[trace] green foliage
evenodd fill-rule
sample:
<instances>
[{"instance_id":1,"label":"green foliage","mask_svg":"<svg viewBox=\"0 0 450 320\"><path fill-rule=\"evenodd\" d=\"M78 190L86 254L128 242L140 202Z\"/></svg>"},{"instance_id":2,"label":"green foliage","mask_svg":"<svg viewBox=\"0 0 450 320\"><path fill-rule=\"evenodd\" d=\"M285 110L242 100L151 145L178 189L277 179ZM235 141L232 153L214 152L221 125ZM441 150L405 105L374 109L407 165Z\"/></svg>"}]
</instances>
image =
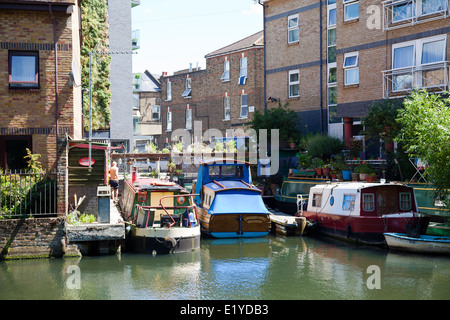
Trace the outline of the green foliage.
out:
<instances>
[{"instance_id":1,"label":"green foliage","mask_svg":"<svg viewBox=\"0 0 450 320\"><path fill-rule=\"evenodd\" d=\"M32 154L32 153L27 147L26 149L27 155L23 158L27 159L28 169L32 172L43 172L42 165L40 161L38 160L41 156L41 154Z\"/></svg>"},{"instance_id":2,"label":"green foliage","mask_svg":"<svg viewBox=\"0 0 450 320\"><path fill-rule=\"evenodd\" d=\"M309 155L313 158L315 157L327 161L334 155L340 153L345 146L343 141L337 138L334 138L327 135L317 134L310 137L307 142L305 148Z\"/></svg>"},{"instance_id":3,"label":"green foliage","mask_svg":"<svg viewBox=\"0 0 450 320\"><path fill-rule=\"evenodd\" d=\"M374 171L370 165L364 162L363 162L357 166L356 167L354 170L354 172L359 173L364 173L369 174L374 172Z\"/></svg>"},{"instance_id":4,"label":"green foliage","mask_svg":"<svg viewBox=\"0 0 450 320\"><path fill-rule=\"evenodd\" d=\"M393 140L396 137L400 129L400 125L396 120L399 110L403 108L402 100L396 99L394 100L385 100L381 102L375 102L370 105L367 116L362 119L363 125L365 129L364 134L372 138L377 138Z\"/></svg>"},{"instance_id":5,"label":"green foliage","mask_svg":"<svg viewBox=\"0 0 450 320\"><path fill-rule=\"evenodd\" d=\"M430 175L435 186L439 197L446 202L447 208L450 208L450 144L450 98L428 93L424 90L414 92L404 102L405 109L400 111L396 121L401 125L401 129L396 139L405 146L405 149L410 156L418 157L425 161L429 166L427 170Z\"/></svg>"},{"instance_id":6,"label":"green foliage","mask_svg":"<svg viewBox=\"0 0 450 320\"><path fill-rule=\"evenodd\" d=\"M89 88L89 52L93 52L96 45L99 52L109 52L108 45L109 31L107 11L107 0L85 0L81 2L82 28L82 43L81 54L82 76L82 84L83 88ZM107 129L111 120L110 113L110 83L109 79L110 75L110 66L111 56L103 54L103 55L98 54L92 57L92 129ZM84 110L85 128L89 128L89 93L83 96L85 109Z\"/></svg>"},{"instance_id":7,"label":"green foliage","mask_svg":"<svg viewBox=\"0 0 450 320\"><path fill-rule=\"evenodd\" d=\"M259 130L263 129L267 129L267 137L269 142L271 138L271 129L279 129L279 134L280 142L287 142L292 139L297 142L300 136L300 131L297 126L299 119L296 112L288 108L289 104L287 101L283 106L279 100L277 107L272 108L268 108L262 112L258 110L255 111L251 127L253 129L259 134Z\"/></svg>"}]
</instances>

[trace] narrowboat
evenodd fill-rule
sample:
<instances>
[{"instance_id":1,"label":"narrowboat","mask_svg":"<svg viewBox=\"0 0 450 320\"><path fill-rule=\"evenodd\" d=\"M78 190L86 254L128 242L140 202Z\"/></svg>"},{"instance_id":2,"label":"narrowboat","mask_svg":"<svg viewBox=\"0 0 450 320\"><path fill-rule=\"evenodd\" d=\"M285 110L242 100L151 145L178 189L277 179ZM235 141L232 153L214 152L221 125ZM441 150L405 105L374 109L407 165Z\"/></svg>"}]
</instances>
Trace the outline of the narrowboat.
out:
<instances>
[{"instance_id":1,"label":"narrowboat","mask_svg":"<svg viewBox=\"0 0 450 320\"><path fill-rule=\"evenodd\" d=\"M297 195L302 195L305 202L306 203L308 199L310 188L318 184L330 181L330 179L326 179L309 177L298 177L293 176L283 179L280 189L280 193L275 196L275 204L277 209L285 213L293 215L298 212L297 203Z\"/></svg>"},{"instance_id":2,"label":"narrowboat","mask_svg":"<svg viewBox=\"0 0 450 320\"><path fill-rule=\"evenodd\" d=\"M435 254L450 254L450 237L446 237L425 235L421 235L418 237L411 237L403 233L385 233L384 235L389 249L399 250L403 251L420 253Z\"/></svg>"},{"instance_id":3,"label":"narrowboat","mask_svg":"<svg viewBox=\"0 0 450 320\"><path fill-rule=\"evenodd\" d=\"M128 232L126 236L126 250L135 252L156 253L174 253L192 251L200 248L200 240L201 234L195 205L191 194L182 187L172 182L149 178L139 178L134 181L126 180L124 187L124 194L121 201Z\"/></svg>"},{"instance_id":4,"label":"narrowboat","mask_svg":"<svg viewBox=\"0 0 450 320\"><path fill-rule=\"evenodd\" d=\"M415 232L419 234L425 233L429 220L427 216L417 212L417 206L413 188L399 183L375 183L353 182L344 182L340 183L330 183L317 185L311 188L306 211L300 213L321 233L340 239L371 245L386 245L384 234L392 232L397 233Z\"/></svg>"},{"instance_id":5,"label":"narrowboat","mask_svg":"<svg viewBox=\"0 0 450 320\"><path fill-rule=\"evenodd\" d=\"M193 192L196 194L194 200L197 207L202 234L216 238L236 238L259 237L266 236L270 230L270 223L269 212L265 206L262 197L261 190L253 185L250 169L250 163L241 161L225 159L218 159L200 163L197 178L193 183Z\"/></svg>"}]
</instances>

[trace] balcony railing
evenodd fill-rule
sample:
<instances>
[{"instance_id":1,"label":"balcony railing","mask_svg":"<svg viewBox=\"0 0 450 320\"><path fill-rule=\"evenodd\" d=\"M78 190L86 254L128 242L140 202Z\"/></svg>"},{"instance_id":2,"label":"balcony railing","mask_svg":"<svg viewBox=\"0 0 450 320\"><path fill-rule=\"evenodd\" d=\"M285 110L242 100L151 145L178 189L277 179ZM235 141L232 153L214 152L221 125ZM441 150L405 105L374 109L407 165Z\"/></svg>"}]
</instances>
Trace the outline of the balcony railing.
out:
<instances>
[{"instance_id":1,"label":"balcony railing","mask_svg":"<svg viewBox=\"0 0 450 320\"><path fill-rule=\"evenodd\" d=\"M416 24L449 17L449 0L388 0L383 2L383 27L385 31L393 29L411 26Z\"/></svg>"},{"instance_id":2,"label":"balcony railing","mask_svg":"<svg viewBox=\"0 0 450 320\"><path fill-rule=\"evenodd\" d=\"M430 64L410 67L387 70L383 71L383 92L384 98L389 98L402 96L410 94L412 90L419 88L424 88L430 91L437 92L445 91L449 89L449 61L445 61L443 62Z\"/></svg>"},{"instance_id":3,"label":"balcony railing","mask_svg":"<svg viewBox=\"0 0 450 320\"><path fill-rule=\"evenodd\" d=\"M140 5L140 0L131 0L131 6L132 8L136 6Z\"/></svg>"}]
</instances>

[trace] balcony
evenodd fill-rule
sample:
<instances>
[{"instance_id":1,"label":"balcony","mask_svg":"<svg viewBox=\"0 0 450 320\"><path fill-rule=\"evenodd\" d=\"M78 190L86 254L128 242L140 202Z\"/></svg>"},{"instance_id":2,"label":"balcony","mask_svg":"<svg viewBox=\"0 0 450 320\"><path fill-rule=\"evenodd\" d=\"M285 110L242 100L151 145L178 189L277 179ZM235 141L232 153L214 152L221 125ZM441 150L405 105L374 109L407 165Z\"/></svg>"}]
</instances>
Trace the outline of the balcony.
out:
<instances>
[{"instance_id":1,"label":"balcony","mask_svg":"<svg viewBox=\"0 0 450 320\"><path fill-rule=\"evenodd\" d=\"M140 0L131 0L131 6L132 8L140 5Z\"/></svg>"},{"instance_id":2,"label":"balcony","mask_svg":"<svg viewBox=\"0 0 450 320\"><path fill-rule=\"evenodd\" d=\"M132 32L132 50L136 50L140 48L140 32L139 30L135 30L133 31Z\"/></svg>"},{"instance_id":3,"label":"balcony","mask_svg":"<svg viewBox=\"0 0 450 320\"><path fill-rule=\"evenodd\" d=\"M449 15L449 0L388 0L383 2L383 25L384 31L405 27L412 26L416 24L432 21L438 19L446 19Z\"/></svg>"},{"instance_id":4,"label":"balcony","mask_svg":"<svg viewBox=\"0 0 450 320\"><path fill-rule=\"evenodd\" d=\"M442 62L424 65L387 70L383 71L383 94L384 98L394 98L409 95L413 89L423 88L433 92L440 92L449 90L449 61Z\"/></svg>"}]
</instances>

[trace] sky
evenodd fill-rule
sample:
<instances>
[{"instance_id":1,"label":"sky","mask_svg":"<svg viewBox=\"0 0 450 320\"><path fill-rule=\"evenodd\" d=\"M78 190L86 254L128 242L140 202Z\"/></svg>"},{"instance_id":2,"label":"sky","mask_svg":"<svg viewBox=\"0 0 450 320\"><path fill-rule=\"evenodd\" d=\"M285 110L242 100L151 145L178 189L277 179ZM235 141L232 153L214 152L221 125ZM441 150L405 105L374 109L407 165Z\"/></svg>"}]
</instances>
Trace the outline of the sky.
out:
<instances>
[{"instance_id":1,"label":"sky","mask_svg":"<svg viewBox=\"0 0 450 320\"><path fill-rule=\"evenodd\" d=\"M205 55L216 50L263 30L263 8L254 0L228 0L224 1L216 0L141 0L141 4L132 9L132 30L140 29L140 47L133 56L133 73L148 71L158 76L164 71L170 75L175 71L187 69L191 62L194 69L198 65L204 70L206 66Z\"/></svg>"}]
</instances>

